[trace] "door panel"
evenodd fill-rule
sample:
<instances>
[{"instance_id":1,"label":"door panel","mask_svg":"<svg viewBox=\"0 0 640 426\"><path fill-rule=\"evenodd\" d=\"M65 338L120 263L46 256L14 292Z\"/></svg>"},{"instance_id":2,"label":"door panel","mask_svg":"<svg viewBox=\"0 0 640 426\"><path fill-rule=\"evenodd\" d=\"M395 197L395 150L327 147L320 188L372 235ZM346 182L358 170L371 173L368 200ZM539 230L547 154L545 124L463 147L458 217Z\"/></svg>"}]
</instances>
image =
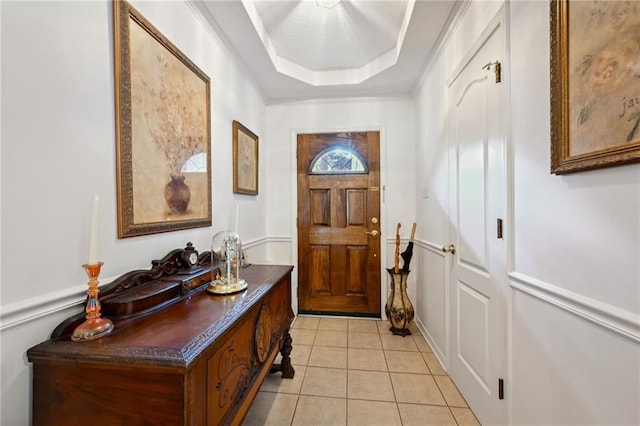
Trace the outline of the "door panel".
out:
<instances>
[{"instance_id":1,"label":"door panel","mask_svg":"<svg viewBox=\"0 0 640 426\"><path fill-rule=\"evenodd\" d=\"M485 226L486 218L486 194L485 189L487 168L486 167L486 137L485 126L486 120L487 86L492 83L485 74L480 78L469 82L455 107L455 128L457 132L458 152L458 225L460 234L465 237L458 242L459 259L458 261L487 272L487 262Z\"/></svg>"},{"instance_id":2,"label":"door panel","mask_svg":"<svg viewBox=\"0 0 640 426\"><path fill-rule=\"evenodd\" d=\"M309 258L310 262L309 269L309 283L310 291L314 294L321 294L330 295L330 279L329 274L330 266L330 246L316 245L310 248Z\"/></svg>"},{"instance_id":3,"label":"door panel","mask_svg":"<svg viewBox=\"0 0 640 426\"><path fill-rule=\"evenodd\" d=\"M312 219L311 220L312 225L317 226L329 226L330 222L330 191L326 189L310 189L310 199Z\"/></svg>"},{"instance_id":4,"label":"door panel","mask_svg":"<svg viewBox=\"0 0 640 426\"><path fill-rule=\"evenodd\" d=\"M451 314L451 376L482 424L504 424L506 420L506 406L498 397L498 379L503 378L506 370L506 341L504 289L506 285L506 246L504 240L498 240L496 233L496 220L506 216L506 177L504 153L505 133L503 122L505 103L504 86L496 82L493 70L487 70L485 65L496 60L504 62L504 31L499 23L452 83L449 89L452 102L450 112L450 174L452 193L450 197L451 235L456 251L450 264Z\"/></svg>"},{"instance_id":5,"label":"door panel","mask_svg":"<svg viewBox=\"0 0 640 426\"><path fill-rule=\"evenodd\" d=\"M376 317L380 315L380 305L379 166L379 132L298 135L298 288L299 313L352 314ZM334 146L355 150L368 167L364 172L313 174L309 172L311 163L317 155ZM369 233L374 230L378 232L375 236Z\"/></svg>"},{"instance_id":6,"label":"door panel","mask_svg":"<svg viewBox=\"0 0 640 426\"><path fill-rule=\"evenodd\" d=\"M347 204L346 208L347 218L347 226L366 226L366 216L365 218L367 189L351 189L347 191Z\"/></svg>"},{"instance_id":7,"label":"door panel","mask_svg":"<svg viewBox=\"0 0 640 426\"><path fill-rule=\"evenodd\" d=\"M489 385L489 357L490 343L488 338L490 331L490 305L491 299L485 295L479 293L471 286L459 282L457 292L459 315L467 318L459 318L457 335L459 336L458 353L461 361L486 392L490 392Z\"/></svg>"},{"instance_id":8,"label":"door panel","mask_svg":"<svg viewBox=\"0 0 640 426\"><path fill-rule=\"evenodd\" d=\"M362 281L362 277L366 276L367 258L367 250L361 246L346 246L347 256L347 295L365 295L367 292L366 282Z\"/></svg>"}]
</instances>

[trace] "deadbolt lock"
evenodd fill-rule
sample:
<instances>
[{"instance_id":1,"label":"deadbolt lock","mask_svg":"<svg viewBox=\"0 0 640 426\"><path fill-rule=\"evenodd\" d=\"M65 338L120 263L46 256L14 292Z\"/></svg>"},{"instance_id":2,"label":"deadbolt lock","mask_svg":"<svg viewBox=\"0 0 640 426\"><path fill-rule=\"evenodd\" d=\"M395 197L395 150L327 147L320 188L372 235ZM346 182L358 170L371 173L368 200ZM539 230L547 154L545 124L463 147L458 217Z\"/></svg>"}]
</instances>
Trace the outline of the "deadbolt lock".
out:
<instances>
[{"instance_id":1,"label":"deadbolt lock","mask_svg":"<svg viewBox=\"0 0 640 426\"><path fill-rule=\"evenodd\" d=\"M373 217L372 216L371 221L373 224L377 224L378 223L378 219L377 217Z\"/></svg>"}]
</instances>

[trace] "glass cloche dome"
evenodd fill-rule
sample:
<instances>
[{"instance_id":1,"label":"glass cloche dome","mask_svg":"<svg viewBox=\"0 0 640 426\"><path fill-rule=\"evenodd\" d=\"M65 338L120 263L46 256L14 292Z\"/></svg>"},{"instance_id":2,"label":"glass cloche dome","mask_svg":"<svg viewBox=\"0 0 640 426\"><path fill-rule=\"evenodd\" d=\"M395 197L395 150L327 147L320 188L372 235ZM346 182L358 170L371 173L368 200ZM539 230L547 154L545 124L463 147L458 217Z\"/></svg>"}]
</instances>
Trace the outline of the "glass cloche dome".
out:
<instances>
[{"instance_id":1,"label":"glass cloche dome","mask_svg":"<svg viewBox=\"0 0 640 426\"><path fill-rule=\"evenodd\" d=\"M212 239L212 244L211 248L212 258L211 268L212 276L212 281L208 290L213 293L220 294L227 294L241 291L247 288L247 284L245 280L241 278L240 273L242 265L242 243L238 234L233 231L227 230L216 233Z\"/></svg>"}]
</instances>

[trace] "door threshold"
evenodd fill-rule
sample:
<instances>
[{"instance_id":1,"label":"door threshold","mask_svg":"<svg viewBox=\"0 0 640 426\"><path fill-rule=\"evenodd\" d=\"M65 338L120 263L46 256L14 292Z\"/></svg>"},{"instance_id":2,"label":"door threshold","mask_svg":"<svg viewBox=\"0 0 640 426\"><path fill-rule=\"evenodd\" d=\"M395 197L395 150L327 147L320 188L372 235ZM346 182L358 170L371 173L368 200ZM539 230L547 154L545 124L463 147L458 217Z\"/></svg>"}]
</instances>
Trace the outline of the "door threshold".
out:
<instances>
[{"instance_id":1,"label":"door threshold","mask_svg":"<svg viewBox=\"0 0 640 426\"><path fill-rule=\"evenodd\" d=\"M352 318L369 319L380 320L381 318L380 314L357 313L345 312L337 312L315 311L299 311L297 316L314 317L329 317L333 318L338 317L346 318L347 319Z\"/></svg>"}]
</instances>

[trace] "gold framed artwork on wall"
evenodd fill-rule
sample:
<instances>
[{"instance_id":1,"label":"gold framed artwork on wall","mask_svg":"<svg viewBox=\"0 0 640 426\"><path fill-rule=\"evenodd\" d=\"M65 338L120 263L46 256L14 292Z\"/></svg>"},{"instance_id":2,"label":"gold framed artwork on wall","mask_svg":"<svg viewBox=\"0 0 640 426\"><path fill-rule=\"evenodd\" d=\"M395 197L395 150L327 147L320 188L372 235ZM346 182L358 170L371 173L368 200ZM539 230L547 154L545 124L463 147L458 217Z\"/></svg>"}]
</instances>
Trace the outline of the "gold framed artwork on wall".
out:
<instances>
[{"instance_id":1,"label":"gold framed artwork on wall","mask_svg":"<svg viewBox=\"0 0 640 426\"><path fill-rule=\"evenodd\" d=\"M121 238L211 225L210 108L210 78L192 62L133 7L124 1L114 1L115 98L116 102L116 153L118 208L118 237Z\"/></svg>"},{"instance_id":2,"label":"gold framed artwork on wall","mask_svg":"<svg viewBox=\"0 0 640 426\"><path fill-rule=\"evenodd\" d=\"M233 192L239 194L258 195L258 147L259 137L252 132L240 123L234 120L232 125L233 137Z\"/></svg>"},{"instance_id":3,"label":"gold framed artwork on wall","mask_svg":"<svg viewBox=\"0 0 640 426\"><path fill-rule=\"evenodd\" d=\"M551 172L557 174L567 173L640 161L640 1L582 1L552 0L550 13L551 45Z\"/></svg>"}]
</instances>

